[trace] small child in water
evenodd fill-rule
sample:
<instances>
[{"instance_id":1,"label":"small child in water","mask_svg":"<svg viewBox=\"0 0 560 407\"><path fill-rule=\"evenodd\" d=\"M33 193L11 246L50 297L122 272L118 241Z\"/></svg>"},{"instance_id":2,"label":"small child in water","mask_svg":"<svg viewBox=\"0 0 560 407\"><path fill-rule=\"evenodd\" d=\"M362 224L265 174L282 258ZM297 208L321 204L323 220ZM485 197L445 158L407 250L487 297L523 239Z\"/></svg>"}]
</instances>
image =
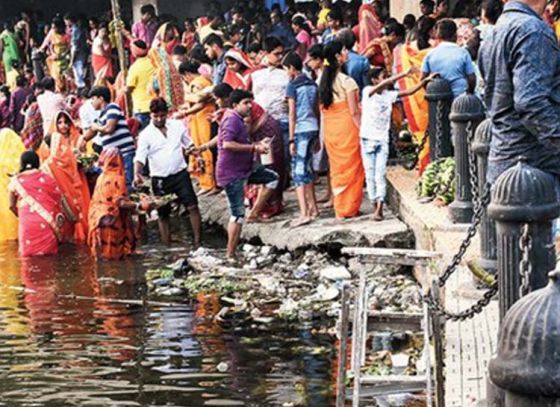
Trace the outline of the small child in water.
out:
<instances>
[{"instance_id":1,"label":"small child in water","mask_svg":"<svg viewBox=\"0 0 560 407\"><path fill-rule=\"evenodd\" d=\"M389 78L386 70L381 67L376 67L369 70L368 77L371 85L364 88L362 92L362 111L360 131L361 151L366 180L367 194L374 207L374 220L379 221L383 220L383 208L386 192L386 168L389 151L389 135L393 105L399 97L409 96L417 92L437 75L432 74L409 89L398 91L393 89L395 82L407 76L418 74L418 70L412 68L408 71Z\"/></svg>"}]
</instances>

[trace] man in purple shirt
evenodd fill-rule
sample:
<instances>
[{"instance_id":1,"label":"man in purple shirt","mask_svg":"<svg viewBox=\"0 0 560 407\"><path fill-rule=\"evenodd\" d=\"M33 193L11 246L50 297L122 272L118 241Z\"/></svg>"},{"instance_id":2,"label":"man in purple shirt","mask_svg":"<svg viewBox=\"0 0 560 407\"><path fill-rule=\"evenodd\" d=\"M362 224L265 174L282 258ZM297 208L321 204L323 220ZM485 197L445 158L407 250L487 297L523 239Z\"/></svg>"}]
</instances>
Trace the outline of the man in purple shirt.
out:
<instances>
[{"instance_id":1,"label":"man in purple shirt","mask_svg":"<svg viewBox=\"0 0 560 407\"><path fill-rule=\"evenodd\" d=\"M218 154L216 176L218 185L224 188L227 196L231 215L228 230L227 256L233 259L240 236L245 217L244 196L245 185L250 184L264 185L260 191L255 204L248 215L247 222L254 222L258 220L258 216L267 200L278 184L278 174L260 165L254 166L254 154L267 154L270 150L269 144L267 140L257 143L251 143L244 120L250 114L252 103L252 93L240 90L234 90L229 97L232 108L226 112L218 130Z\"/></svg>"},{"instance_id":2,"label":"man in purple shirt","mask_svg":"<svg viewBox=\"0 0 560 407\"><path fill-rule=\"evenodd\" d=\"M132 36L136 39L142 40L147 44L148 48L150 48L155 37L158 27L158 23L154 5L148 4L141 7L141 20L132 25Z\"/></svg>"}]
</instances>

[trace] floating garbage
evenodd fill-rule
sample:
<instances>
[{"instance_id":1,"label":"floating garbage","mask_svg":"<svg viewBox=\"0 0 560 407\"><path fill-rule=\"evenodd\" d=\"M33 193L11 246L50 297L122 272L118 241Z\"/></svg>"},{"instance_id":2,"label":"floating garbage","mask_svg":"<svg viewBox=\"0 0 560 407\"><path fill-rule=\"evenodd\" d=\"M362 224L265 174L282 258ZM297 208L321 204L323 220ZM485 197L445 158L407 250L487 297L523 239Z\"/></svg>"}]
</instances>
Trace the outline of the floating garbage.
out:
<instances>
[{"instance_id":1,"label":"floating garbage","mask_svg":"<svg viewBox=\"0 0 560 407\"><path fill-rule=\"evenodd\" d=\"M422 312L422 303L417 284L410 271L396 266L382 266L364 263L357 259L333 258L327 253L312 248L302 253L281 252L272 246L259 246L246 243L241 246L238 259L234 262L226 262L223 258L223 252L207 248L200 248L194 251L185 259L178 260L166 267L148 271L146 275L150 292L156 296L178 296L185 300L194 299L201 293L216 294L223 307L214 317L220 321L236 320L236 327L243 323L255 323L267 325L276 321L302 322L321 321L321 326L333 327L340 311L340 294L343 284L349 284L353 287L357 287L357 279L352 279L360 270L367 269L370 308L395 312Z\"/></svg>"}]
</instances>

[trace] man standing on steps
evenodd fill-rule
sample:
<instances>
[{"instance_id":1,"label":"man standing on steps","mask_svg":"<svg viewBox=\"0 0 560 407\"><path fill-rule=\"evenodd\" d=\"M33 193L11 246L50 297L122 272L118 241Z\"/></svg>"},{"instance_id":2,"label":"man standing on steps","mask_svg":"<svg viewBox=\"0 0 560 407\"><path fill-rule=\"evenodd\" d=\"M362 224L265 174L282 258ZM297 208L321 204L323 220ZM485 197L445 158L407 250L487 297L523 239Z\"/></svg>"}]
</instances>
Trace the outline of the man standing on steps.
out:
<instances>
[{"instance_id":1,"label":"man standing on steps","mask_svg":"<svg viewBox=\"0 0 560 407\"><path fill-rule=\"evenodd\" d=\"M152 100L150 104L151 122L140 134L135 160L135 175L134 182L135 186L142 186L144 182L142 171L147 161L149 161L151 178L154 195L159 196L174 194L178 197L179 202L187 208L193 233L193 242L196 249L200 244L201 218L197 200L187 168L184 154L192 144L186 128L182 122L178 120L167 119L168 111L167 102L162 98L157 98ZM171 206L167 205L158 209L158 220L161 238L164 244L170 244L170 233L169 218L171 211Z\"/></svg>"},{"instance_id":2,"label":"man standing on steps","mask_svg":"<svg viewBox=\"0 0 560 407\"><path fill-rule=\"evenodd\" d=\"M227 197L230 210L230 220L228 226L228 235L227 254L228 258L233 258L241 233L242 226L245 221L244 190L247 184L254 184L263 185L255 203L247 218L247 222L256 222L260 212L273 191L278 185L278 176L275 172L260 165L254 168L254 154L265 154L269 152L270 148L265 139L259 143L251 143L244 120L250 114L252 103L252 93L240 90L234 90L229 97L232 108L226 112L220 126L217 139L218 147L218 155L216 176L218 185L224 188Z\"/></svg>"},{"instance_id":3,"label":"man standing on steps","mask_svg":"<svg viewBox=\"0 0 560 407\"><path fill-rule=\"evenodd\" d=\"M493 128L488 167L488 180L491 184L506 170L515 164L519 156L524 156L530 165L558 177L560 176L560 48L553 32L542 17L548 0L512 0L507 3L493 31L486 37L481 49L479 59L479 66L485 82L485 93L484 97Z\"/></svg>"}]
</instances>

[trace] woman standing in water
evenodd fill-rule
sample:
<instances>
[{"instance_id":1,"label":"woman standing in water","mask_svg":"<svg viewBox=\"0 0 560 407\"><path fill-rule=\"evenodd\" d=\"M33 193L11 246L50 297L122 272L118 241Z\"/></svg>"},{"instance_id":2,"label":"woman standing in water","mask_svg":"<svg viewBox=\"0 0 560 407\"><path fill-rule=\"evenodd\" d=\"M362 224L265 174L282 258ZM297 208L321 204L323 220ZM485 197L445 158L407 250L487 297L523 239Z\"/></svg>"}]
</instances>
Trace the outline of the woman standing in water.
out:
<instances>
[{"instance_id":1,"label":"woman standing in water","mask_svg":"<svg viewBox=\"0 0 560 407\"><path fill-rule=\"evenodd\" d=\"M130 216L132 211L139 209L140 205L131 201L128 197L123 161L118 149L113 147L104 150L100 157L99 162L102 172L97 181L89 210L89 230L88 243L94 255L109 260L118 260L132 254L135 248L135 239L133 224ZM149 210L150 206L148 202L141 203L144 210Z\"/></svg>"},{"instance_id":2,"label":"woman standing in water","mask_svg":"<svg viewBox=\"0 0 560 407\"><path fill-rule=\"evenodd\" d=\"M73 152L74 126L68 114L64 112L60 112L56 115L55 124L55 131L52 135L51 139L49 156L43 164L42 170L54 178L65 198L66 207L65 208L70 216L65 224L63 228L62 239L68 241L73 235L76 243L85 242L87 237L88 221L89 193L87 183L84 176L79 171L76 159Z\"/></svg>"},{"instance_id":3,"label":"woman standing in water","mask_svg":"<svg viewBox=\"0 0 560 407\"><path fill-rule=\"evenodd\" d=\"M18 172L19 164L19 158L25 149L20 137L12 130L8 128L0 129L0 220L0 242L18 239L18 220L10 210L10 203L8 197L8 188L10 181L10 176Z\"/></svg>"},{"instance_id":4,"label":"woman standing in water","mask_svg":"<svg viewBox=\"0 0 560 407\"><path fill-rule=\"evenodd\" d=\"M39 170L39 156L33 151L26 151L21 156L21 166L20 173L12 178L9 187L10 210L19 218L19 254L24 257L54 254L58 253L58 247L61 236L61 227L64 222L64 216L62 212L62 204L63 196L54 179L43 172Z\"/></svg>"}]
</instances>

